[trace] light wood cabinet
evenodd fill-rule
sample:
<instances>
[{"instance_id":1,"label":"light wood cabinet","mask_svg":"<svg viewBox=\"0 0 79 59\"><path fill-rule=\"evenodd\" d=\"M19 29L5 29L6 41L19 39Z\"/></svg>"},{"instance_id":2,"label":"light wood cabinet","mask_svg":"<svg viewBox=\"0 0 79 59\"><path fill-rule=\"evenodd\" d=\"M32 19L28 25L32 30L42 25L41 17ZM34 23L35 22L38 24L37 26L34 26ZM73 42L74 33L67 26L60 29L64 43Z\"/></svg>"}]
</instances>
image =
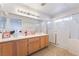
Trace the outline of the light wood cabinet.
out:
<instances>
[{"instance_id":1,"label":"light wood cabinet","mask_svg":"<svg viewBox=\"0 0 79 59\"><path fill-rule=\"evenodd\" d=\"M0 57L2 52L2 50L1 52L2 48L1 43L0 45Z\"/></svg>"},{"instance_id":2,"label":"light wood cabinet","mask_svg":"<svg viewBox=\"0 0 79 59\"><path fill-rule=\"evenodd\" d=\"M49 35L45 36L45 46L48 46L48 36Z\"/></svg>"},{"instance_id":3,"label":"light wood cabinet","mask_svg":"<svg viewBox=\"0 0 79 59\"><path fill-rule=\"evenodd\" d=\"M34 38L30 38L32 39L29 39L28 44L29 45L28 48L29 54L33 53L34 51Z\"/></svg>"},{"instance_id":4,"label":"light wood cabinet","mask_svg":"<svg viewBox=\"0 0 79 59\"><path fill-rule=\"evenodd\" d=\"M13 42L7 42L5 43L0 44L2 45L2 51L1 49L2 54L1 52L2 56L12 56L13 54Z\"/></svg>"},{"instance_id":5,"label":"light wood cabinet","mask_svg":"<svg viewBox=\"0 0 79 59\"><path fill-rule=\"evenodd\" d=\"M48 36L41 36L40 39L40 44L41 48L43 48L47 46L48 46Z\"/></svg>"},{"instance_id":6,"label":"light wood cabinet","mask_svg":"<svg viewBox=\"0 0 79 59\"><path fill-rule=\"evenodd\" d=\"M48 46L48 36L46 35L44 36L32 37L33 38L24 39L26 38L18 40L17 40L6 42L1 42L0 45L0 56L22 56L29 55L47 46Z\"/></svg>"},{"instance_id":7,"label":"light wood cabinet","mask_svg":"<svg viewBox=\"0 0 79 59\"><path fill-rule=\"evenodd\" d=\"M40 49L40 38L38 37L35 38L35 44L34 42L35 46L34 44L35 50L36 51Z\"/></svg>"},{"instance_id":8,"label":"light wood cabinet","mask_svg":"<svg viewBox=\"0 0 79 59\"><path fill-rule=\"evenodd\" d=\"M44 48L46 43L45 44L46 39L45 41L45 36L41 36L43 37L40 37L40 42L41 40L40 44L41 48Z\"/></svg>"},{"instance_id":9,"label":"light wood cabinet","mask_svg":"<svg viewBox=\"0 0 79 59\"><path fill-rule=\"evenodd\" d=\"M40 38L38 37L33 38L29 39L28 43L29 47L28 45L29 50L29 54L30 54L40 49Z\"/></svg>"},{"instance_id":10,"label":"light wood cabinet","mask_svg":"<svg viewBox=\"0 0 79 59\"><path fill-rule=\"evenodd\" d=\"M17 55L19 56L23 56L28 54L28 50L27 43L27 39L22 39L24 40L20 40L16 42L16 47L17 45L16 49L17 47Z\"/></svg>"}]
</instances>

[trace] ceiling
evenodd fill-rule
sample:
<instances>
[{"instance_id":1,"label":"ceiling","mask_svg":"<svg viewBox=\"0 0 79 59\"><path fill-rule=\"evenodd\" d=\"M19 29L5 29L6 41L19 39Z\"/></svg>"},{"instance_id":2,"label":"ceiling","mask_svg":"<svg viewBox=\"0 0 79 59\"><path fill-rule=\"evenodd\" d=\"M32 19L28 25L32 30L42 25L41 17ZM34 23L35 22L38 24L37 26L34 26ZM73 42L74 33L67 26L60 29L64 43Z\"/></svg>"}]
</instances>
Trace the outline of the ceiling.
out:
<instances>
[{"instance_id":1,"label":"ceiling","mask_svg":"<svg viewBox=\"0 0 79 59\"><path fill-rule=\"evenodd\" d=\"M61 16L66 15L68 15L70 13L71 14L73 12L79 11L79 4L79 3L6 3L8 4L3 4L4 8L3 6L4 10L11 11L14 13L16 12L14 10L20 7L25 9L25 10L29 9L27 10L34 10L32 11L37 12L41 15L39 16L44 19L45 17L45 19L50 18L54 18L56 16L57 17L61 15ZM71 10L75 10L76 11L73 11ZM74 9L78 9L78 10L77 10ZM42 6L42 4L43 4L43 5Z\"/></svg>"},{"instance_id":2,"label":"ceiling","mask_svg":"<svg viewBox=\"0 0 79 59\"><path fill-rule=\"evenodd\" d=\"M35 10L44 14L46 14L52 17L55 15L63 13L74 9L79 8L79 3L45 3L45 5L43 6L41 6L41 3L29 3L24 5L31 7L30 8L36 9Z\"/></svg>"}]
</instances>

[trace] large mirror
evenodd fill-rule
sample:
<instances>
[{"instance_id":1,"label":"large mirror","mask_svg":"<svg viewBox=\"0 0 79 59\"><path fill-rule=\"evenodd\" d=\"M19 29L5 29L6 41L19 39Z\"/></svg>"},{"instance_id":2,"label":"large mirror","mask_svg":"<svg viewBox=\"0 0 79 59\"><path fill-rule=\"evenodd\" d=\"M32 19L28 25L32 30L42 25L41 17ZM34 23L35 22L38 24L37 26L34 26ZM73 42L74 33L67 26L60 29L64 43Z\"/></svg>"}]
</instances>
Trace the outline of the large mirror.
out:
<instances>
[{"instance_id":1,"label":"large mirror","mask_svg":"<svg viewBox=\"0 0 79 59\"><path fill-rule=\"evenodd\" d=\"M6 17L0 16L0 31L1 33L3 29L4 31L6 22Z\"/></svg>"},{"instance_id":2,"label":"large mirror","mask_svg":"<svg viewBox=\"0 0 79 59\"><path fill-rule=\"evenodd\" d=\"M9 24L10 22L10 29L9 27L11 34L14 34L14 36L19 36L19 35L22 30L21 31L22 27L22 25L21 21L22 23L21 19L17 18L11 18Z\"/></svg>"}]
</instances>

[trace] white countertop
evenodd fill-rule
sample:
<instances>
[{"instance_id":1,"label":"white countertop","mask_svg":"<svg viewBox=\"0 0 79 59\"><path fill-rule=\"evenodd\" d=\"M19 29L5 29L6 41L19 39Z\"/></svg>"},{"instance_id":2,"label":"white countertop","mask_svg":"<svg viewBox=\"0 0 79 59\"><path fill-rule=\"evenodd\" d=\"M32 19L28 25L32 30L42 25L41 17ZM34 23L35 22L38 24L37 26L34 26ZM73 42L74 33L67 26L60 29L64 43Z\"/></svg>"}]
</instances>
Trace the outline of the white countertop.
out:
<instances>
[{"instance_id":1,"label":"white countertop","mask_svg":"<svg viewBox=\"0 0 79 59\"><path fill-rule=\"evenodd\" d=\"M24 36L14 37L8 38L0 39L0 42L5 42L9 41L18 40L26 38L29 38L36 37L48 35L49 34L34 34L36 35L32 35Z\"/></svg>"}]
</instances>

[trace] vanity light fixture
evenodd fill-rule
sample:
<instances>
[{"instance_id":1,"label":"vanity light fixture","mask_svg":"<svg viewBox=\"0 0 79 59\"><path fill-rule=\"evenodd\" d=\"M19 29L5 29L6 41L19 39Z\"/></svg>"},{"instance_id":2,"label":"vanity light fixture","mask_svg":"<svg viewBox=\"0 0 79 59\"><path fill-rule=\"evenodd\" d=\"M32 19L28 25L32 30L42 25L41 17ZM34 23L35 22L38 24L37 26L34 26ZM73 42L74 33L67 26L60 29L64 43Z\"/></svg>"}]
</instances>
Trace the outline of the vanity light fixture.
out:
<instances>
[{"instance_id":1,"label":"vanity light fixture","mask_svg":"<svg viewBox=\"0 0 79 59\"><path fill-rule=\"evenodd\" d=\"M17 8L16 13L23 16L26 16L31 18L40 19L38 15L35 13L31 11L22 9L18 9Z\"/></svg>"}]
</instances>

